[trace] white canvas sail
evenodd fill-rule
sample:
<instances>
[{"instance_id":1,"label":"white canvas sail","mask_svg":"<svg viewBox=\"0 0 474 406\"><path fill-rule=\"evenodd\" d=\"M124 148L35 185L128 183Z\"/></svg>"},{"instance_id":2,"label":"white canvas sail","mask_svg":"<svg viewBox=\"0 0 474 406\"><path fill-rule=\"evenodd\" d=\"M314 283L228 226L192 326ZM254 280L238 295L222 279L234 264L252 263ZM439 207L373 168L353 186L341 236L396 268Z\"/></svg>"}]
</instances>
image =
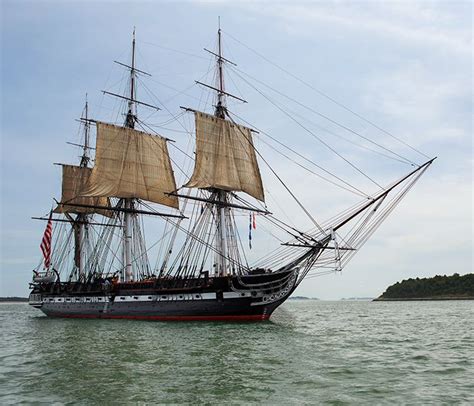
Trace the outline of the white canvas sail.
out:
<instances>
[{"instance_id":1,"label":"white canvas sail","mask_svg":"<svg viewBox=\"0 0 474 406\"><path fill-rule=\"evenodd\" d=\"M126 198L138 198L178 209L178 198L165 194L176 191L176 185L168 151L166 141L163 137L149 134L129 128L98 122L97 127L97 135L95 164L88 182L81 194L85 196L96 196Z\"/></svg>"},{"instance_id":2,"label":"white canvas sail","mask_svg":"<svg viewBox=\"0 0 474 406\"><path fill-rule=\"evenodd\" d=\"M196 134L196 157L194 170L191 179L183 186L193 188L216 188L231 191L242 191L261 201L264 201L264 191L261 176L256 157L251 131L247 128L202 112L195 112Z\"/></svg>"},{"instance_id":3,"label":"white canvas sail","mask_svg":"<svg viewBox=\"0 0 474 406\"><path fill-rule=\"evenodd\" d=\"M109 217L113 214L109 211L96 208L98 207L110 207L109 199L106 197L94 197L82 196L80 195L82 190L89 180L92 170L91 168L64 164L62 167L62 194L60 203L54 211L56 213L92 214L96 213ZM92 206L90 207L81 207L83 206ZM77 204L81 206L73 206Z\"/></svg>"}]
</instances>

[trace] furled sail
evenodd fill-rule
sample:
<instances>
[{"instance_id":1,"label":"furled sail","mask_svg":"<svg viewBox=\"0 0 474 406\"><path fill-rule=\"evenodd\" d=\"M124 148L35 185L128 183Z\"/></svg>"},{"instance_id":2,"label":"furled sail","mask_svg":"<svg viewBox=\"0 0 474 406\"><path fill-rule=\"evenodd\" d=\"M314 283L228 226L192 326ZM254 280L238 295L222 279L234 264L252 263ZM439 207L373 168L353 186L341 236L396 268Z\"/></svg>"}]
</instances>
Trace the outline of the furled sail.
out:
<instances>
[{"instance_id":1,"label":"furled sail","mask_svg":"<svg viewBox=\"0 0 474 406\"><path fill-rule=\"evenodd\" d=\"M138 198L172 207L178 208L178 198L167 194L176 190L176 186L165 137L155 136L129 128L97 122L97 135L95 164L88 182L81 194L85 196L100 196L126 198Z\"/></svg>"},{"instance_id":2,"label":"furled sail","mask_svg":"<svg viewBox=\"0 0 474 406\"><path fill-rule=\"evenodd\" d=\"M112 216L112 212L95 208L81 207L83 205L101 207L110 207L109 199L106 197L93 197L79 196L82 190L89 180L92 170L91 168L64 164L62 167L62 193L61 202L54 211L58 213L92 214L95 213L110 217ZM74 206L75 203L81 206Z\"/></svg>"},{"instance_id":3,"label":"furled sail","mask_svg":"<svg viewBox=\"0 0 474 406\"><path fill-rule=\"evenodd\" d=\"M251 131L247 128L202 112L195 112L196 140L196 157L194 171L190 180L183 186L193 188L216 188L231 191L242 191L264 202L264 194L261 176L256 158Z\"/></svg>"}]
</instances>

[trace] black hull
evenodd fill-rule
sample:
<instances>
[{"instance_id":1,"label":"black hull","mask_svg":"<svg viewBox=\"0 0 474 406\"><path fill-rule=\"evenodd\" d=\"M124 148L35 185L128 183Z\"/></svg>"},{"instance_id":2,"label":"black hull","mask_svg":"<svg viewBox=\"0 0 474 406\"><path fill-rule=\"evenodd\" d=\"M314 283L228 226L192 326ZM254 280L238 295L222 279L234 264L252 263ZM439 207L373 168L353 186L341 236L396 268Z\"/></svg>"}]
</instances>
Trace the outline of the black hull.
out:
<instances>
[{"instance_id":1,"label":"black hull","mask_svg":"<svg viewBox=\"0 0 474 406\"><path fill-rule=\"evenodd\" d=\"M101 284L53 284L35 287L30 296L30 304L38 308L50 317L118 319L158 320L165 321L221 320L226 321L258 321L267 320L276 308L284 302L292 292L298 272L292 271L279 274L257 275L240 278L230 277L212 279L199 284L188 280L185 287L183 281L171 284L166 288L156 281L131 284L119 284L112 286Z\"/></svg>"}]
</instances>

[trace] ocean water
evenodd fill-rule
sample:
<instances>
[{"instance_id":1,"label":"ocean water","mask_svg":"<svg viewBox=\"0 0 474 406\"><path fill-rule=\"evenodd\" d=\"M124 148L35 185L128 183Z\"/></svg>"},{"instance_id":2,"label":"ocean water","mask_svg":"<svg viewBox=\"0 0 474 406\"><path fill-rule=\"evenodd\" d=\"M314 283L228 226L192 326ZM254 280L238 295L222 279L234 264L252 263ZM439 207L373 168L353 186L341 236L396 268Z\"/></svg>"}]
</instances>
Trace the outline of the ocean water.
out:
<instances>
[{"instance_id":1,"label":"ocean water","mask_svg":"<svg viewBox=\"0 0 474 406\"><path fill-rule=\"evenodd\" d=\"M257 323L152 322L117 320L85 320L51 319L25 304L0 304L0 404L36 403L55 404L265 404L402 405L474 404L474 301L377 303L363 302L288 301L276 311L269 322Z\"/></svg>"}]
</instances>

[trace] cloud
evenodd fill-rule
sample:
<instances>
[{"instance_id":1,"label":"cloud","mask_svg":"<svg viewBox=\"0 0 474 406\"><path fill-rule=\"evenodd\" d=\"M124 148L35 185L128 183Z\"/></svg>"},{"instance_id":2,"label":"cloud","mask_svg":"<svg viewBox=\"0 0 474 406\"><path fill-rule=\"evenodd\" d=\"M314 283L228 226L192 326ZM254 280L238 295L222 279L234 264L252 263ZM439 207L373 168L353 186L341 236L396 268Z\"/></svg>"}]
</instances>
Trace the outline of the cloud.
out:
<instances>
[{"instance_id":1,"label":"cloud","mask_svg":"<svg viewBox=\"0 0 474 406\"><path fill-rule=\"evenodd\" d=\"M251 9L254 13L269 14L278 17L281 22L290 33L302 35L314 35L315 31L322 26L337 30L345 35L351 31L366 35L380 35L419 46L429 46L437 52L459 53L465 55L470 55L472 47L472 39L470 30L466 26L458 24L459 15L465 14L465 8L470 9L470 5L466 4L462 7L439 7L439 4L428 2L335 2L298 2L290 3L272 2L272 7L263 7L259 4L244 2L240 3L240 7Z\"/></svg>"},{"instance_id":2,"label":"cloud","mask_svg":"<svg viewBox=\"0 0 474 406\"><path fill-rule=\"evenodd\" d=\"M448 137L452 140L470 137L469 123L467 118L473 105L469 106L471 81L466 69L468 65L450 75L441 75L438 68L436 72L429 63L424 63L418 60L408 60L389 69L379 72L375 72L366 79L364 94L362 100L366 109L373 108L375 115L380 115L389 123L389 127L405 133L403 138L416 146L420 146L427 142ZM409 127L411 133L406 132Z\"/></svg>"},{"instance_id":3,"label":"cloud","mask_svg":"<svg viewBox=\"0 0 474 406\"><path fill-rule=\"evenodd\" d=\"M196 53L213 38L216 16L226 12L224 29L286 68L318 87L330 89L327 93L410 143L441 156L351 263L340 278L327 277L307 281L300 287L300 293L327 298L376 295L387 285L406 276L467 271L472 262L471 205L472 178L471 23L471 3L391 2L224 2L188 2L187 7L171 4L137 3L132 17L139 21L139 40L161 43L170 48ZM45 224L29 221L28 216L48 212L52 195L58 196L60 186L59 169L50 164L56 161L76 162L78 152L62 144L66 140L73 141L74 120L82 107L83 93L102 89L114 59L125 60L132 22L124 4L113 8L91 2L86 9L70 3L61 6L46 4L29 9L10 2L4 30L5 59L10 61L3 72L4 98L10 100L4 107L2 167L8 171L2 180L2 279L13 295L26 292L29 271L39 259L38 243ZM250 104L234 108L245 118L309 158L362 187L368 183L282 115L245 89L244 94ZM275 168L319 222L360 200L308 174L260 145ZM235 52L229 54L244 71L250 65L262 80L341 121L390 146L407 149L318 96L243 50L229 40L226 44ZM178 58L139 42L140 60L147 61L143 69L172 74L160 80L178 89L186 89L208 65L208 60ZM310 220L265 168L265 182L272 194L268 199L270 210L303 229L311 228ZM322 133L324 139L337 147L383 183L394 179L408 169L367 153L349 152L349 147ZM147 83L164 101L175 97L169 105L172 112L179 111L178 105L196 106L196 97L204 102L207 95L202 89L185 91L195 96L192 101L155 82ZM252 258L279 244L263 231L264 219L258 217ZM184 150L191 152L188 136L178 132L170 133L163 129ZM151 244L159 238L162 227L155 222L147 231L147 243ZM240 220L245 244L248 217L241 216ZM154 122L166 122L170 117L163 112L153 117ZM97 108L93 111L99 118L112 117ZM189 68L189 76L172 77L174 73L182 71ZM99 101L102 108L113 107L113 101ZM106 88L120 78L114 71ZM317 125L329 125L312 117ZM308 117L308 111L294 110ZM47 25L38 15L47 17ZM176 162L183 163L182 153ZM55 46L44 48L44 42Z\"/></svg>"}]
</instances>

